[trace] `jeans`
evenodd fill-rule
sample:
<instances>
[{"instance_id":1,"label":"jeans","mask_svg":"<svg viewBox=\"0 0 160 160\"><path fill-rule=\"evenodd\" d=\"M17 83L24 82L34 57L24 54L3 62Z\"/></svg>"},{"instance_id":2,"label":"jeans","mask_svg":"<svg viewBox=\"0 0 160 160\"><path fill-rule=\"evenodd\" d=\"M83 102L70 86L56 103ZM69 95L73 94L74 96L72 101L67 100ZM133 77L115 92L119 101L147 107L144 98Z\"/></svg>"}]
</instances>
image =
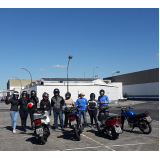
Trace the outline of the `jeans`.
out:
<instances>
[{"instance_id":1,"label":"jeans","mask_svg":"<svg viewBox=\"0 0 160 160\"><path fill-rule=\"evenodd\" d=\"M96 119L97 113L97 109L93 110L88 110L90 116L91 124L92 126L93 124L93 117L96 125L97 122L97 117Z\"/></svg>"},{"instance_id":2,"label":"jeans","mask_svg":"<svg viewBox=\"0 0 160 160\"><path fill-rule=\"evenodd\" d=\"M86 111L84 110L79 110L79 117L81 121L81 114L83 114L84 123L87 124L86 115Z\"/></svg>"},{"instance_id":3,"label":"jeans","mask_svg":"<svg viewBox=\"0 0 160 160\"><path fill-rule=\"evenodd\" d=\"M58 123L57 125L58 116L59 114L60 125L62 129L64 128L63 123L63 118L62 111L53 111L54 119L54 125L55 129L58 129Z\"/></svg>"},{"instance_id":4,"label":"jeans","mask_svg":"<svg viewBox=\"0 0 160 160\"><path fill-rule=\"evenodd\" d=\"M50 115L50 110L46 111L48 112L48 118Z\"/></svg>"},{"instance_id":5,"label":"jeans","mask_svg":"<svg viewBox=\"0 0 160 160\"><path fill-rule=\"evenodd\" d=\"M28 115L28 111L26 110L27 111L21 110L19 110L21 121L21 125L25 127L26 125L26 123Z\"/></svg>"},{"instance_id":6,"label":"jeans","mask_svg":"<svg viewBox=\"0 0 160 160\"><path fill-rule=\"evenodd\" d=\"M12 128L16 128L16 122L18 115L18 111L10 111L11 121Z\"/></svg>"}]
</instances>

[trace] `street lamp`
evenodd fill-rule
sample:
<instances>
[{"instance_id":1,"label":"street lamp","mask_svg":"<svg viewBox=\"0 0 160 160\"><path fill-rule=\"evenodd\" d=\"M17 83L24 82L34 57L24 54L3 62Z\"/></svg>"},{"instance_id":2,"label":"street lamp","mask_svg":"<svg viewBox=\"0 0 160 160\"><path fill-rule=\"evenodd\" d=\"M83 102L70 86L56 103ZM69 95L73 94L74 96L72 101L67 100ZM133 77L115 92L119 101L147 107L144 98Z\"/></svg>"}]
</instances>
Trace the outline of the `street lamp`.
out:
<instances>
[{"instance_id":1,"label":"street lamp","mask_svg":"<svg viewBox=\"0 0 160 160\"><path fill-rule=\"evenodd\" d=\"M94 77L94 69L99 68L97 67L95 68L93 68L93 79Z\"/></svg>"},{"instance_id":2,"label":"street lamp","mask_svg":"<svg viewBox=\"0 0 160 160\"><path fill-rule=\"evenodd\" d=\"M13 77L20 80L21 84L21 89L22 91L22 82L19 78L12 76ZM21 91L19 92L21 93Z\"/></svg>"},{"instance_id":3,"label":"street lamp","mask_svg":"<svg viewBox=\"0 0 160 160\"><path fill-rule=\"evenodd\" d=\"M115 71L117 72L113 72L112 77L112 83L113 81L113 75L116 73L120 73L120 71Z\"/></svg>"},{"instance_id":4,"label":"street lamp","mask_svg":"<svg viewBox=\"0 0 160 160\"><path fill-rule=\"evenodd\" d=\"M68 60L69 58L67 68L67 92L69 92L68 83L68 70L70 58L71 59L74 57L71 55L69 55Z\"/></svg>"},{"instance_id":5,"label":"street lamp","mask_svg":"<svg viewBox=\"0 0 160 160\"><path fill-rule=\"evenodd\" d=\"M16 67L22 69L23 69L27 71L28 71L29 75L30 73L31 81L31 87L32 85L32 78L31 74L27 69L19 67Z\"/></svg>"}]
</instances>

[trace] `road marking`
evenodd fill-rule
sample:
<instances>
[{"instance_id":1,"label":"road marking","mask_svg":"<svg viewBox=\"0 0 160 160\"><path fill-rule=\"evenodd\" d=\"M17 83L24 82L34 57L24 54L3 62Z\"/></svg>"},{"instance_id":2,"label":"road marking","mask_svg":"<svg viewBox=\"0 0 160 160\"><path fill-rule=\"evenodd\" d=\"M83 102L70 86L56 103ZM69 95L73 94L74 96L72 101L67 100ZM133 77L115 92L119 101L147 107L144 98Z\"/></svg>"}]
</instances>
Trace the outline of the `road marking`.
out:
<instances>
[{"instance_id":1,"label":"road marking","mask_svg":"<svg viewBox=\"0 0 160 160\"><path fill-rule=\"evenodd\" d=\"M103 146L96 146L94 147L86 147L80 148L68 149L63 149L66 150L77 150L86 149L95 148L99 148Z\"/></svg>"},{"instance_id":2,"label":"road marking","mask_svg":"<svg viewBox=\"0 0 160 160\"><path fill-rule=\"evenodd\" d=\"M116 151L114 150L108 146L105 145L87 136L83 134L80 134L83 136L87 138L88 139L89 139L94 142L101 145L101 146L105 146L104 147L113 151Z\"/></svg>"}]
</instances>

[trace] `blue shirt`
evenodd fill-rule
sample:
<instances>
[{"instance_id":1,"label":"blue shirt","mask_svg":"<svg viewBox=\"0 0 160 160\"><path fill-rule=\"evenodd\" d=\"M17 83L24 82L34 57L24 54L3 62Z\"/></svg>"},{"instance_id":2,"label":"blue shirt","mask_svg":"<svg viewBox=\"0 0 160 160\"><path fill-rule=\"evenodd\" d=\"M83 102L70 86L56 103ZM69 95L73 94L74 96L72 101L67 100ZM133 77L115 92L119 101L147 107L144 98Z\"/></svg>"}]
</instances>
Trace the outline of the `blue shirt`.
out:
<instances>
[{"instance_id":1,"label":"blue shirt","mask_svg":"<svg viewBox=\"0 0 160 160\"><path fill-rule=\"evenodd\" d=\"M77 109L79 110L85 110L85 106L87 103L87 99L85 98L81 98L77 99L75 106L76 107L78 106L76 105L81 106L83 106Z\"/></svg>"},{"instance_id":2,"label":"blue shirt","mask_svg":"<svg viewBox=\"0 0 160 160\"><path fill-rule=\"evenodd\" d=\"M99 96L98 99L98 103L102 102L106 102L104 103L109 102L108 96L104 95L103 96ZM100 108L101 107L104 105L108 105L106 104L100 104Z\"/></svg>"}]
</instances>

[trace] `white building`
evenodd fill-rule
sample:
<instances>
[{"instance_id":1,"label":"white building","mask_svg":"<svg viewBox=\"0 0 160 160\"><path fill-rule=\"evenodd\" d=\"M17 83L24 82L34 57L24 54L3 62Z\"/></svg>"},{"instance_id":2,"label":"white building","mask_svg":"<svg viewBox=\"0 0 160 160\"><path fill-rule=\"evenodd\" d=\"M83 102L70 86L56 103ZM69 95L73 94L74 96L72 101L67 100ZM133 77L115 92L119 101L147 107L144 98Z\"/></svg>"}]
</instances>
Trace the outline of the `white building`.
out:
<instances>
[{"instance_id":1,"label":"white building","mask_svg":"<svg viewBox=\"0 0 160 160\"><path fill-rule=\"evenodd\" d=\"M105 94L109 97L109 100L114 100L123 99L122 90L122 84L121 82L117 83L110 83L108 84L104 82L104 81L100 79L86 78L69 78L68 81L69 91L71 94L73 100L76 101L78 97L79 93L84 93L86 99L89 99L91 93L95 93L96 97L96 99L98 99L99 93L100 90L103 89L105 90ZM53 95L53 91L56 87L57 88L60 90L60 95L63 97L65 97L65 93L67 92L67 79L65 78L41 78L41 79L37 81L32 83L32 86L30 85L25 86L23 90L27 90L30 95L31 90L35 90L37 92L37 96L39 99L40 100L42 99L42 95L45 91L46 92L50 95L50 100Z\"/></svg>"}]
</instances>

